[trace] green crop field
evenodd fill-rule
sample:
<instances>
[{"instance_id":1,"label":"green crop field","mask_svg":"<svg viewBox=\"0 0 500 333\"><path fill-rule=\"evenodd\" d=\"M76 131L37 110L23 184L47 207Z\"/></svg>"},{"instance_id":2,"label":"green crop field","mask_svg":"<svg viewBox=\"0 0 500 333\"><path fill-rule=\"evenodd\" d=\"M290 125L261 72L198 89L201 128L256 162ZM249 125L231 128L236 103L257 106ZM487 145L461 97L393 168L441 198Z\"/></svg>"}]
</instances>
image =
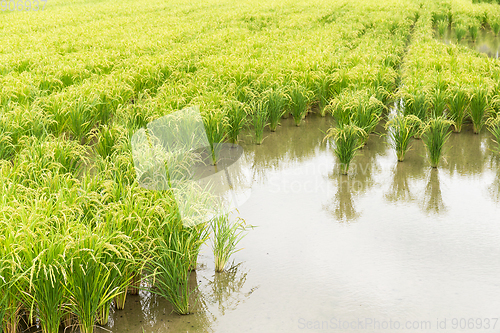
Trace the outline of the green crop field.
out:
<instances>
[{"instance_id":1,"label":"green crop field","mask_svg":"<svg viewBox=\"0 0 500 333\"><path fill-rule=\"evenodd\" d=\"M195 268L201 244L212 240L220 271L242 237L241 225L229 224L227 215L189 228L182 225L173 196L169 191L150 191L138 185L130 143L132 135L155 119L190 106L199 106L212 144L222 141L236 143L241 129L250 131L259 145L266 125L278 132L280 118L292 116L297 126L312 112L335 118L336 126L332 139L345 158L351 159L380 122L412 115L412 130L397 128L405 121L390 121L388 131L412 134L391 136L407 142L394 144L402 161L410 137L435 138L432 145L442 147L446 140L446 130L438 135L431 131L437 118L459 133L463 123L472 123L475 132L490 131L500 143L500 61L470 49L465 41L474 41L480 31L500 31L500 4L459 0L250 1L246 0L166 1L125 0L20 2L0 2L0 332L16 332L23 321L39 324L43 333L59 332L60 324L77 325L82 333L92 332L96 324L106 325L110 307L124 308L127 292L136 292L139 285L166 298L180 314L190 313L189 271ZM457 41L449 44L441 43L437 37L449 28ZM354 128L348 146L341 148L345 130ZM440 151L430 151L433 167L439 160ZM346 175L350 160L342 161Z\"/></svg>"}]
</instances>

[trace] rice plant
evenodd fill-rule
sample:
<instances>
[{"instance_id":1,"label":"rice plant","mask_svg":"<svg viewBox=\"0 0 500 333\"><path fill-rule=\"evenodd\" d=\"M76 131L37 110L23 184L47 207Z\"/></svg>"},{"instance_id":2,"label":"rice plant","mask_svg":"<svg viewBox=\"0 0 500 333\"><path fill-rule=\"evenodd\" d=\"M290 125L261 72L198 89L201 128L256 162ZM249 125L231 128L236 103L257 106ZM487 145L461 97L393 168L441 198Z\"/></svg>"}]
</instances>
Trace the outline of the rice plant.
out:
<instances>
[{"instance_id":1,"label":"rice plant","mask_svg":"<svg viewBox=\"0 0 500 333\"><path fill-rule=\"evenodd\" d=\"M496 14L498 15L488 15L488 22L490 26L490 27L495 35L497 37L500 31L500 15Z\"/></svg>"},{"instance_id":2,"label":"rice plant","mask_svg":"<svg viewBox=\"0 0 500 333\"><path fill-rule=\"evenodd\" d=\"M453 127L455 132L460 132L462 127L463 121L465 117L469 111L470 99L468 93L462 89L456 88L451 91L447 103L448 111L449 118L454 122Z\"/></svg>"},{"instance_id":3,"label":"rice plant","mask_svg":"<svg viewBox=\"0 0 500 333\"><path fill-rule=\"evenodd\" d=\"M476 22L471 22L468 27L469 33L473 42L475 42L477 39L479 28Z\"/></svg>"},{"instance_id":4,"label":"rice plant","mask_svg":"<svg viewBox=\"0 0 500 333\"><path fill-rule=\"evenodd\" d=\"M444 115L444 113L446 106L446 91L439 89L441 88L437 88L433 90L432 99L432 109L431 116L437 118L435 117L440 117Z\"/></svg>"},{"instance_id":5,"label":"rice plant","mask_svg":"<svg viewBox=\"0 0 500 333\"><path fill-rule=\"evenodd\" d=\"M316 82L315 90L319 103L318 107L319 107L320 114L323 118L326 114L326 110L325 108L329 103L333 96L334 88L334 80L332 76L325 73L322 73Z\"/></svg>"},{"instance_id":6,"label":"rice plant","mask_svg":"<svg viewBox=\"0 0 500 333\"><path fill-rule=\"evenodd\" d=\"M476 135L480 132L485 122L485 118L487 117L489 110L488 95L488 91L486 87L479 86L473 88L470 102L470 106L469 111L471 119L473 123L473 131Z\"/></svg>"},{"instance_id":7,"label":"rice plant","mask_svg":"<svg viewBox=\"0 0 500 333\"><path fill-rule=\"evenodd\" d=\"M93 109L95 105L95 101L88 102L85 98L78 98L70 104L68 113L69 121L68 127L70 132L76 140L83 144L85 143L89 134L91 130L95 125L96 119L93 113Z\"/></svg>"},{"instance_id":8,"label":"rice plant","mask_svg":"<svg viewBox=\"0 0 500 333\"><path fill-rule=\"evenodd\" d=\"M225 109L224 116L224 121L226 128L227 135L228 139L233 145L237 143L239 135L246 122L246 116L247 116L244 104L236 100L232 100L227 102Z\"/></svg>"},{"instance_id":9,"label":"rice plant","mask_svg":"<svg viewBox=\"0 0 500 333\"><path fill-rule=\"evenodd\" d=\"M99 318L99 315L104 307L110 304L111 300L120 293L121 286L116 286L115 282L113 278L117 272L115 267L110 259L115 255L123 256L127 253L124 245L127 241L126 237L115 235L109 236L96 234L89 231L84 231L80 240L75 245L72 256L68 258L69 262L67 274L67 284L66 288L69 298L69 307L71 312L77 317L79 329L81 333L92 333L96 322Z\"/></svg>"},{"instance_id":10,"label":"rice plant","mask_svg":"<svg viewBox=\"0 0 500 333\"><path fill-rule=\"evenodd\" d=\"M362 139L366 136L366 132L355 125L345 124L338 127L330 128L327 132L324 141L331 138L335 144L334 152L340 163L340 170L343 175L347 175L349 168L351 162L355 156L357 150L363 146Z\"/></svg>"},{"instance_id":11,"label":"rice plant","mask_svg":"<svg viewBox=\"0 0 500 333\"><path fill-rule=\"evenodd\" d=\"M423 125L422 121L417 117L413 115L405 116L399 114L386 123L385 127L388 129L388 134L390 138L391 142L391 146L396 150L397 158L400 162L404 161L405 155L409 150L411 148L410 143L413 136L414 136L422 129Z\"/></svg>"},{"instance_id":12,"label":"rice plant","mask_svg":"<svg viewBox=\"0 0 500 333\"><path fill-rule=\"evenodd\" d=\"M30 317L34 316L39 319L41 328L43 333L51 333L58 332L61 321L67 310L65 307L68 299L64 285L66 284L66 271L67 267L66 248L71 239L57 234L45 237L39 233L38 235L31 235L32 246L23 248L21 255L26 263L31 263L27 273L24 277L27 281L29 288L21 294L25 303L31 311Z\"/></svg>"},{"instance_id":13,"label":"rice plant","mask_svg":"<svg viewBox=\"0 0 500 333\"><path fill-rule=\"evenodd\" d=\"M379 123L381 111L384 105L374 97L366 98L367 96L359 98L353 111L352 110L351 119L352 123L363 130L365 134L362 141L364 146L367 141L370 133L372 133L375 128Z\"/></svg>"},{"instance_id":14,"label":"rice plant","mask_svg":"<svg viewBox=\"0 0 500 333\"><path fill-rule=\"evenodd\" d=\"M236 222L231 222L228 212L224 214L220 214L211 221L211 226L213 234L212 245L212 249L214 254L215 266L216 272L222 272L232 255L239 250L236 249L237 245L245 235L244 232L245 230L244 221L240 219Z\"/></svg>"},{"instance_id":15,"label":"rice plant","mask_svg":"<svg viewBox=\"0 0 500 333\"><path fill-rule=\"evenodd\" d=\"M286 112L286 96L282 90L278 88L272 88L264 93L268 104L269 122L269 127L272 132L275 132L279 124L280 120Z\"/></svg>"},{"instance_id":16,"label":"rice plant","mask_svg":"<svg viewBox=\"0 0 500 333\"><path fill-rule=\"evenodd\" d=\"M404 97L405 104L403 112L405 116L410 115L414 115L423 121L426 121L428 116L427 111L430 107L429 101L426 96L425 92L421 91L423 92L418 92L414 94L410 94Z\"/></svg>"},{"instance_id":17,"label":"rice plant","mask_svg":"<svg viewBox=\"0 0 500 333\"><path fill-rule=\"evenodd\" d=\"M190 313L190 299L192 295L196 290L190 290L189 283L190 272L193 262L192 251L193 247L197 247L205 241L205 237L199 237L200 233L193 233L183 226L179 219L169 219L160 226L158 234L153 236L150 242L150 246L147 250L148 255L145 259L145 266L146 277L155 288L150 291L163 297L168 300L173 307L176 313L184 315ZM205 228L204 224L200 224L200 228Z\"/></svg>"},{"instance_id":18,"label":"rice plant","mask_svg":"<svg viewBox=\"0 0 500 333\"><path fill-rule=\"evenodd\" d=\"M500 114L495 117L491 117L487 120L486 124L488 127L489 132L493 135L493 139L492 139L497 145L497 152L499 152L500 154Z\"/></svg>"},{"instance_id":19,"label":"rice plant","mask_svg":"<svg viewBox=\"0 0 500 333\"><path fill-rule=\"evenodd\" d=\"M227 135L224 128L223 122L224 118L224 114L222 112L215 110L208 110L203 117L203 121L207 136L210 147L212 163L214 165L216 165L219 159L220 151L222 147L221 143L222 144Z\"/></svg>"},{"instance_id":20,"label":"rice plant","mask_svg":"<svg viewBox=\"0 0 500 333\"><path fill-rule=\"evenodd\" d=\"M438 21L437 24L438 31L440 36L444 36L445 32L448 27L449 23L447 19L442 19Z\"/></svg>"},{"instance_id":21,"label":"rice plant","mask_svg":"<svg viewBox=\"0 0 500 333\"><path fill-rule=\"evenodd\" d=\"M423 139L425 146L426 146L429 160L430 163L433 168L437 168L443 151L443 148L447 141L451 133L449 129L453 122L445 119L444 117L430 118L422 132L424 132Z\"/></svg>"},{"instance_id":22,"label":"rice plant","mask_svg":"<svg viewBox=\"0 0 500 333\"><path fill-rule=\"evenodd\" d=\"M302 120L306 114L309 101L309 93L306 88L302 86L295 82L290 88L289 95L290 100L289 103L290 112L294 120L296 126L300 126Z\"/></svg>"},{"instance_id":23,"label":"rice plant","mask_svg":"<svg viewBox=\"0 0 500 333\"><path fill-rule=\"evenodd\" d=\"M114 153L119 140L124 138L123 137L124 130L113 126L103 125L99 127L99 131L95 131L91 138L95 138L96 141L95 148L96 151L101 157L106 158Z\"/></svg>"},{"instance_id":24,"label":"rice plant","mask_svg":"<svg viewBox=\"0 0 500 333\"><path fill-rule=\"evenodd\" d=\"M454 31L455 29L455 35L457 39L457 42L460 43L467 33L467 26L464 24L460 23L460 24L455 25Z\"/></svg>"},{"instance_id":25,"label":"rice plant","mask_svg":"<svg viewBox=\"0 0 500 333\"><path fill-rule=\"evenodd\" d=\"M263 132L269 118L268 107L268 102L261 98L256 97L251 101L250 106L253 126L254 130L254 134L255 142L258 145L262 144L263 140Z\"/></svg>"}]
</instances>

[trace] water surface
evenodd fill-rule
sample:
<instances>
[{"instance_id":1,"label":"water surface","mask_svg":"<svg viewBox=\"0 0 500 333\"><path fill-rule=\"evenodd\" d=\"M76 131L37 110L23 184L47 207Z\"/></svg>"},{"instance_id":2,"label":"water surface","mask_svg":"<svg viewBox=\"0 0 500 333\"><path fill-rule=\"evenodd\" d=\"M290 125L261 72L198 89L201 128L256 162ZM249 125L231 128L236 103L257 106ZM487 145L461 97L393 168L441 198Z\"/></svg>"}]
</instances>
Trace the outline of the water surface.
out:
<instances>
[{"instance_id":1,"label":"water surface","mask_svg":"<svg viewBox=\"0 0 500 333\"><path fill-rule=\"evenodd\" d=\"M373 135L355 159L348 177L339 174L331 144L323 141L324 133L333 120L312 115L307 117L301 127L295 127L290 119L284 120L276 133L268 133L263 145L253 145L249 136L244 136L241 178L242 183L251 184L251 196L238 210L248 224L256 226L240 243L244 249L233 255L237 266L225 273L216 274L209 245L204 248L199 260L201 265L192 278L192 285L199 286L199 300L192 315L176 316L166 301L143 291L137 296L129 295L125 310L112 312L110 324L105 329L114 332L360 332L382 332L384 325L413 325L415 332L479 332L485 329L453 329L453 318L481 320L482 324L500 317L500 159L493 154L490 136L487 132L475 136L467 125L462 133L451 135L445 157L437 170L429 167L422 141L415 141L404 162L399 164L386 138ZM487 332L500 332L500 322ZM338 330L338 325L352 325ZM360 327L359 322L373 325Z\"/></svg>"}]
</instances>

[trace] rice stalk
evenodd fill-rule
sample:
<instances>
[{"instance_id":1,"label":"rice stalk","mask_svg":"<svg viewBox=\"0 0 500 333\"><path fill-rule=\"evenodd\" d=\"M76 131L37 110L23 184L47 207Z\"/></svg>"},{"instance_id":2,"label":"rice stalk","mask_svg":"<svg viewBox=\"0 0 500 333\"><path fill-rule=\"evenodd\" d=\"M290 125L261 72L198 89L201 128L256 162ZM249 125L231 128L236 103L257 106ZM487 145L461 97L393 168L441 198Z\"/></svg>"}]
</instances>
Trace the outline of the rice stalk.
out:
<instances>
[{"instance_id":1,"label":"rice stalk","mask_svg":"<svg viewBox=\"0 0 500 333\"><path fill-rule=\"evenodd\" d=\"M244 104L236 100L232 100L227 102L224 112L224 121L226 128L227 135L229 142L233 144L233 145L237 143L240 132L245 125L247 116Z\"/></svg>"},{"instance_id":2,"label":"rice stalk","mask_svg":"<svg viewBox=\"0 0 500 333\"><path fill-rule=\"evenodd\" d=\"M268 105L268 101L264 99L260 98L255 98L251 101L250 106L251 112L253 125L254 129L254 133L255 143L258 145L262 144L263 140L263 132L269 118Z\"/></svg>"},{"instance_id":3,"label":"rice stalk","mask_svg":"<svg viewBox=\"0 0 500 333\"><path fill-rule=\"evenodd\" d=\"M448 112L449 117L454 123L453 127L455 132L460 132L462 127L463 121L465 117L469 111L470 99L468 93L462 89L456 88L450 92L447 105L448 106L449 114Z\"/></svg>"},{"instance_id":4,"label":"rice stalk","mask_svg":"<svg viewBox=\"0 0 500 333\"><path fill-rule=\"evenodd\" d=\"M219 159L220 151L222 147L221 143L222 144L227 135L225 131L224 124L224 114L217 110L208 110L203 117L203 121L210 148L211 155L212 165L216 165Z\"/></svg>"},{"instance_id":5,"label":"rice stalk","mask_svg":"<svg viewBox=\"0 0 500 333\"><path fill-rule=\"evenodd\" d=\"M345 125L340 125L342 126L330 128L327 132L324 141L331 138L335 144L334 152L340 162L341 173L344 175L348 175L349 166L355 155L357 150L363 146L362 139L366 136L366 132L362 129L354 125L349 124Z\"/></svg>"},{"instance_id":6,"label":"rice stalk","mask_svg":"<svg viewBox=\"0 0 500 333\"><path fill-rule=\"evenodd\" d=\"M399 114L386 123L385 127L388 129L388 133L391 141L391 146L396 150L397 158L400 162L404 161L405 155L411 148L410 143L413 136L414 136L422 129L423 125L422 121L417 117L413 115L404 116Z\"/></svg>"},{"instance_id":7,"label":"rice stalk","mask_svg":"<svg viewBox=\"0 0 500 333\"><path fill-rule=\"evenodd\" d=\"M424 132L423 139L425 145L427 149L428 154L430 163L432 168L437 168L442 154L443 148L447 141L450 135L449 128L454 122L447 120L444 117L430 118L422 132Z\"/></svg>"},{"instance_id":8,"label":"rice stalk","mask_svg":"<svg viewBox=\"0 0 500 333\"><path fill-rule=\"evenodd\" d=\"M488 96L488 91L486 87L479 86L473 88L471 98L469 111L473 124L473 130L475 134L478 134L481 130L485 122L485 118L488 114L489 109Z\"/></svg>"},{"instance_id":9,"label":"rice stalk","mask_svg":"<svg viewBox=\"0 0 500 333\"><path fill-rule=\"evenodd\" d=\"M290 99L289 104L290 112L294 120L296 126L300 126L302 120L306 114L309 101L309 93L306 88L302 86L295 82L291 85L289 93L289 97Z\"/></svg>"},{"instance_id":10,"label":"rice stalk","mask_svg":"<svg viewBox=\"0 0 500 333\"><path fill-rule=\"evenodd\" d=\"M272 132L275 132L279 123L280 119L282 118L286 111L285 107L286 105L286 96L282 90L278 88L271 88L264 93L266 99L267 99L269 118L269 127Z\"/></svg>"},{"instance_id":11,"label":"rice stalk","mask_svg":"<svg viewBox=\"0 0 500 333\"><path fill-rule=\"evenodd\" d=\"M212 248L214 256L216 272L223 272L231 256L239 250L236 249L237 245L245 235L244 233L245 229L244 222L241 218L235 222L231 222L230 219L229 214L221 214L211 220L211 228L213 233Z\"/></svg>"},{"instance_id":12,"label":"rice stalk","mask_svg":"<svg viewBox=\"0 0 500 333\"><path fill-rule=\"evenodd\" d=\"M497 148L496 149L499 154L500 152L500 114L495 117L491 117L487 120L486 124L488 127L489 132L492 134L493 138L492 140L497 144Z\"/></svg>"}]
</instances>

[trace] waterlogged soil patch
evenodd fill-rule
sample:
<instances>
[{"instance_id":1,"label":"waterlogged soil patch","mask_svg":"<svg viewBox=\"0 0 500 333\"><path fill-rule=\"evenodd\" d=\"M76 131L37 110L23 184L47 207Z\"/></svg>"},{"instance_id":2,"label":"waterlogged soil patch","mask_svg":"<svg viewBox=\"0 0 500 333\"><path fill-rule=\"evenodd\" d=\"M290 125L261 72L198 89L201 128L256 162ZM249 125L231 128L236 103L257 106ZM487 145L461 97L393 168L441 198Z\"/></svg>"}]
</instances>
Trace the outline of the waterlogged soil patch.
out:
<instances>
[{"instance_id":1,"label":"waterlogged soil patch","mask_svg":"<svg viewBox=\"0 0 500 333\"><path fill-rule=\"evenodd\" d=\"M109 325L97 331L128 332L285 332L328 331L346 322L363 322L366 328L352 327L348 332L363 332L377 321L404 326L408 322L422 322L421 332L440 332L444 319L449 329L463 318L493 322L499 315L500 235L500 158L491 151L493 147L489 133L473 134L470 125L465 125L460 135L453 132L445 148L444 158L437 169L430 168L423 142L416 139L404 162L398 163L394 150L388 145L387 138L371 134L367 144L354 159L348 176L341 175L330 145L322 142L326 130L332 123L331 118L309 115L301 127L295 127L292 118L283 120L279 132L264 132L264 144L255 146L251 136L243 136L242 170L251 176L252 195L238 211L248 224L257 226L239 244L245 249L233 255L235 262L241 264L225 273L214 274L213 257L208 246L203 249L198 262L202 265L191 278L191 284L198 287L198 301L191 315L176 316L166 301L147 292L129 298L124 311L112 311ZM384 330L371 326L367 331L380 332Z\"/></svg>"}]
</instances>

